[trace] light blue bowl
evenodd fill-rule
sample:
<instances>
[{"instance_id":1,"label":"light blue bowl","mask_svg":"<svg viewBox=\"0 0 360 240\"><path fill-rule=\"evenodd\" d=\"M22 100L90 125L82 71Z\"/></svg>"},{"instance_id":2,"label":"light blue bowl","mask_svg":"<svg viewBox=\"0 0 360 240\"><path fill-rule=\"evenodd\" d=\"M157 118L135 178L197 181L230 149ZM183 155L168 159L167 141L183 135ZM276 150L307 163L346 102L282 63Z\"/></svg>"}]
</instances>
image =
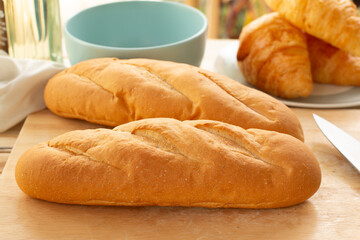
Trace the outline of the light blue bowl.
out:
<instances>
[{"instance_id":1,"label":"light blue bowl","mask_svg":"<svg viewBox=\"0 0 360 240\"><path fill-rule=\"evenodd\" d=\"M195 8L179 3L160 1L123 1L101 5L81 11L70 19L65 25L64 33L66 49L71 65L73 65L84 60L102 57L115 57L124 59L133 58L145 58L174 61L199 66L203 57L206 41L207 20L204 14Z\"/></svg>"}]
</instances>

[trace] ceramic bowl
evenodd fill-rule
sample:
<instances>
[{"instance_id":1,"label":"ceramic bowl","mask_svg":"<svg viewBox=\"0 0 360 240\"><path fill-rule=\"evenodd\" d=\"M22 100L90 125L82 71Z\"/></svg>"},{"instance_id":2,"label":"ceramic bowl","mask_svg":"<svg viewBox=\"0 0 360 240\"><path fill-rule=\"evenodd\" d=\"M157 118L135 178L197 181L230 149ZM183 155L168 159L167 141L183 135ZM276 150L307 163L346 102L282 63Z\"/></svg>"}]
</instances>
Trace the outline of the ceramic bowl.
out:
<instances>
[{"instance_id":1,"label":"ceramic bowl","mask_svg":"<svg viewBox=\"0 0 360 240\"><path fill-rule=\"evenodd\" d=\"M204 14L197 9L180 3L161 1L122 1L114 3L105 4L83 10L75 15L66 22L64 30L65 46L71 66L83 60L104 57L114 57L123 59L136 58L145 58L174 61L199 66L203 56L206 42L207 20Z\"/></svg>"}]
</instances>

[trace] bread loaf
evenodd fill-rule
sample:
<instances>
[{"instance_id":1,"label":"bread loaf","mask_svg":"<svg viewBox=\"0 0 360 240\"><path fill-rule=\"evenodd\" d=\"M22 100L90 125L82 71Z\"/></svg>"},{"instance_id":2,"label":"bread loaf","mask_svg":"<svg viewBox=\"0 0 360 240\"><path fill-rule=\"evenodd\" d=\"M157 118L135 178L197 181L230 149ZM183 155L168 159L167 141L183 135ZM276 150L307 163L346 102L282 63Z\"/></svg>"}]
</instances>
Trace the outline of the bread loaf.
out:
<instances>
[{"instance_id":1,"label":"bread loaf","mask_svg":"<svg viewBox=\"0 0 360 240\"><path fill-rule=\"evenodd\" d=\"M17 162L15 175L18 185L25 193L35 198L59 203L74 204L100 205L141 206L149 205L166 206L248 208L273 208L289 206L305 201L316 192L320 184L321 175L319 165L312 151L301 141L289 135L266 130L252 129L245 130L237 126L215 121L205 120L181 121L163 118L141 120L124 124L113 129L79 130L66 133L47 142L36 145L25 152Z\"/></svg>"},{"instance_id":2,"label":"bread loaf","mask_svg":"<svg viewBox=\"0 0 360 240\"><path fill-rule=\"evenodd\" d=\"M291 98L306 97L310 95L313 89L309 56L307 47L306 36L302 31L288 22L277 13L273 12L262 16L244 27L239 38L239 46L237 56L238 63L241 70L246 81L260 89L272 95L284 98Z\"/></svg>"},{"instance_id":3,"label":"bread loaf","mask_svg":"<svg viewBox=\"0 0 360 240\"><path fill-rule=\"evenodd\" d=\"M271 9L277 12L282 16L293 24L309 34L314 36L322 40L355 56L360 56L360 47L359 43L360 35L360 19L356 5L350 0L268 0L265 1Z\"/></svg>"},{"instance_id":4,"label":"bread loaf","mask_svg":"<svg viewBox=\"0 0 360 240\"><path fill-rule=\"evenodd\" d=\"M164 117L182 120L205 119L217 120L240 126L244 128L258 128L276 131L292 135L302 140L303 134L301 126L295 114L281 102L259 91L247 87L227 77L189 65L163 61L144 59L121 60L113 58L104 58L85 61L73 66L58 74L48 81L45 91L44 96L47 107L54 113L64 117L77 118L104 125L115 126L132 121L147 118Z\"/></svg>"}]
</instances>

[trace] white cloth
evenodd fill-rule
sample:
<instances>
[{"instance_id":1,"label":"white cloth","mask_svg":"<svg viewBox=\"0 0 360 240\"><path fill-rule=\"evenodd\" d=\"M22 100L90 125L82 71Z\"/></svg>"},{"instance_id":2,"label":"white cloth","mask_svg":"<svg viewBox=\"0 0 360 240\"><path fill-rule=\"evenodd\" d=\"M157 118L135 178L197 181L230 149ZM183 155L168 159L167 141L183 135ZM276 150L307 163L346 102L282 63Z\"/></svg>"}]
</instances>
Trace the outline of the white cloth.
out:
<instances>
[{"instance_id":1,"label":"white cloth","mask_svg":"<svg viewBox=\"0 0 360 240\"><path fill-rule=\"evenodd\" d=\"M20 122L29 114L45 108L45 104L43 98L43 92L47 81L55 74L64 69L64 65L50 61L27 59L17 59L7 56L4 51L0 51L0 132L5 131Z\"/></svg>"}]
</instances>

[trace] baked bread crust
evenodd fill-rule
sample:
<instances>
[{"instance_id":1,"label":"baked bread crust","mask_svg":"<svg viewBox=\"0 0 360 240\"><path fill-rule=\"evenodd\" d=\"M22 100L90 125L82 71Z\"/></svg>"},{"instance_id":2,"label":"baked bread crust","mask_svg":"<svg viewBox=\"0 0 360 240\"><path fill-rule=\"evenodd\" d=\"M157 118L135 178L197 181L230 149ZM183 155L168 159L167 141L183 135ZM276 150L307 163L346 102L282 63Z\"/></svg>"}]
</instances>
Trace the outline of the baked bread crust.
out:
<instances>
[{"instance_id":1,"label":"baked bread crust","mask_svg":"<svg viewBox=\"0 0 360 240\"><path fill-rule=\"evenodd\" d=\"M310 95L313 89L313 83L311 75L310 63L305 34L299 29L288 22L277 13L273 12L265 15L253 21L244 27L239 38L239 46L237 56L239 66L246 80L250 83L263 91L282 98L291 98L306 97Z\"/></svg>"},{"instance_id":2,"label":"baked bread crust","mask_svg":"<svg viewBox=\"0 0 360 240\"><path fill-rule=\"evenodd\" d=\"M279 0L265 0L265 1L271 9L278 12L285 18L293 24L311 35L312 35L329 43L334 46L352 54L360 57L360 48L359 44L360 34L360 19L356 5L350 0Z\"/></svg>"},{"instance_id":3,"label":"baked bread crust","mask_svg":"<svg viewBox=\"0 0 360 240\"><path fill-rule=\"evenodd\" d=\"M24 192L32 197L49 201L68 204L139 206L153 205L166 206L244 208L271 208L284 207L300 203L312 196L319 188L321 177L319 165L312 151L301 141L289 135L266 130L252 129L245 130L240 127L220 122L207 120L181 121L166 118L143 119L119 126L112 130L108 129L82 130L69 132L55 138L46 143L36 145L25 152L17 162L15 174L17 183Z\"/></svg>"},{"instance_id":4,"label":"baked bread crust","mask_svg":"<svg viewBox=\"0 0 360 240\"><path fill-rule=\"evenodd\" d=\"M313 80L314 82L321 83L341 85L349 85L360 86L360 57L354 56L323 41L307 34L307 40Z\"/></svg>"},{"instance_id":5,"label":"baked bread crust","mask_svg":"<svg viewBox=\"0 0 360 240\"><path fill-rule=\"evenodd\" d=\"M178 63L146 59L121 60L113 58L104 58L85 61L71 67L58 74L49 80L45 89L44 97L47 107L56 114L64 117L77 118L104 125L115 126L128 122L145 118L165 117L182 120L207 119L221 121L247 128L258 128L276 131L289 134L303 140L303 134L301 126L295 114L281 102L270 96L254 89L249 88L227 77L192 66Z\"/></svg>"}]
</instances>

